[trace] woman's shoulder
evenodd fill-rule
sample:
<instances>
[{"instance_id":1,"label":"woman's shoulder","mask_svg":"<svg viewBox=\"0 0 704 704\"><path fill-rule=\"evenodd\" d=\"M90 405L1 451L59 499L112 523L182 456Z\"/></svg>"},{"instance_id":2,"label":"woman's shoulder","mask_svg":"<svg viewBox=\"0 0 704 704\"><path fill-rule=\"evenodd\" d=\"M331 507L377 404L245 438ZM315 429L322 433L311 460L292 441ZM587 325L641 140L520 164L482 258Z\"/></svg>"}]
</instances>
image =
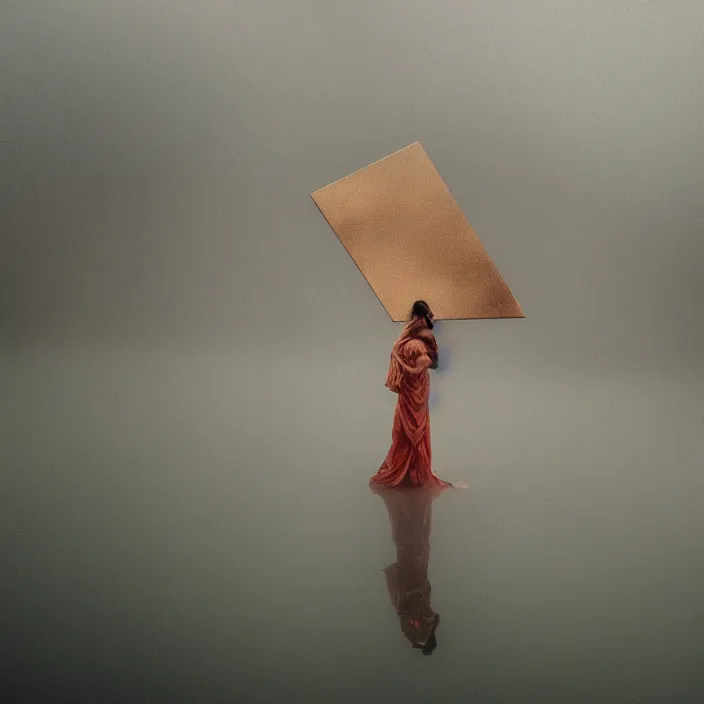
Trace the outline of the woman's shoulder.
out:
<instances>
[{"instance_id":1,"label":"woman's shoulder","mask_svg":"<svg viewBox=\"0 0 704 704\"><path fill-rule=\"evenodd\" d=\"M407 356L417 356L420 354L427 354L428 348L427 342L417 337L413 337L406 341L402 346L403 353Z\"/></svg>"},{"instance_id":2,"label":"woman's shoulder","mask_svg":"<svg viewBox=\"0 0 704 704\"><path fill-rule=\"evenodd\" d=\"M420 333L416 338L419 343L424 345L430 350L434 352L437 350L437 342L435 337L432 331L428 329L424 329L418 332Z\"/></svg>"},{"instance_id":3,"label":"woman's shoulder","mask_svg":"<svg viewBox=\"0 0 704 704\"><path fill-rule=\"evenodd\" d=\"M423 328L417 332L416 337L425 341L431 342L435 342L435 336L433 332L427 328Z\"/></svg>"}]
</instances>

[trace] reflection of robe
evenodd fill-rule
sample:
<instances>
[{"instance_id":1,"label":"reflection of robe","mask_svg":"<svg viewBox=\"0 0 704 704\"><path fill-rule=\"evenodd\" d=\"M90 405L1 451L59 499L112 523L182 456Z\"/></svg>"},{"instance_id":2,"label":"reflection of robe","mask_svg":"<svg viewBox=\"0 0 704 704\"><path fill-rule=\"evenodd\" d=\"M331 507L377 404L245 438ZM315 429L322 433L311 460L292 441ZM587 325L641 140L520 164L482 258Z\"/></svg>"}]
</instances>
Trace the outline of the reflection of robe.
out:
<instances>
[{"instance_id":1,"label":"reflection of robe","mask_svg":"<svg viewBox=\"0 0 704 704\"><path fill-rule=\"evenodd\" d=\"M386 386L399 395L394 417L391 447L377 474L373 477L374 481L387 486L421 486L430 485L451 486L432 474L430 424L428 403L430 386L429 367L437 365L437 347L433 333L427 327L423 318L414 318L405 328L393 347Z\"/></svg>"},{"instance_id":2,"label":"reflection of robe","mask_svg":"<svg viewBox=\"0 0 704 704\"><path fill-rule=\"evenodd\" d=\"M434 634L439 618L431 605L431 586L427 576L430 553L431 505L433 500L445 490L441 487L405 488L388 489L372 481L369 486L373 492L381 496L386 505L392 529L392 536L397 552L397 561L384 569L387 587L392 604L399 617L401 628L406 638L416 647L423 647Z\"/></svg>"}]
</instances>

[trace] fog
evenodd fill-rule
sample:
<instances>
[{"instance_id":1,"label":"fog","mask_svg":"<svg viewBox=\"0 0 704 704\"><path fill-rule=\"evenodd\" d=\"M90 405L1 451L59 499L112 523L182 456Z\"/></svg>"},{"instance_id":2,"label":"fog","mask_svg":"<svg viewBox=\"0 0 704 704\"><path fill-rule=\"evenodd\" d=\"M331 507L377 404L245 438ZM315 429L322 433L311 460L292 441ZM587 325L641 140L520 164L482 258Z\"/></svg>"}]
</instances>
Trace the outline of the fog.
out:
<instances>
[{"instance_id":1,"label":"fog","mask_svg":"<svg viewBox=\"0 0 704 704\"><path fill-rule=\"evenodd\" d=\"M702 597L704 336L701 329L704 150L701 137L704 8L695 2L486 3L155 2L60 2L5 2L0 9L0 180L2 387L3 699L9 702L353 702L372 697L387 702L690 702L701 698ZM384 388L388 355L400 326L393 324L310 198L310 192L419 139L525 311L526 320L442 321L437 326L441 368L431 376L434 471L470 489L448 491L434 502L429 573L433 606L441 615L436 652L426 658L403 639L381 571L396 558L386 509L366 484L388 450L395 397Z\"/></svg>"}]
</instances>

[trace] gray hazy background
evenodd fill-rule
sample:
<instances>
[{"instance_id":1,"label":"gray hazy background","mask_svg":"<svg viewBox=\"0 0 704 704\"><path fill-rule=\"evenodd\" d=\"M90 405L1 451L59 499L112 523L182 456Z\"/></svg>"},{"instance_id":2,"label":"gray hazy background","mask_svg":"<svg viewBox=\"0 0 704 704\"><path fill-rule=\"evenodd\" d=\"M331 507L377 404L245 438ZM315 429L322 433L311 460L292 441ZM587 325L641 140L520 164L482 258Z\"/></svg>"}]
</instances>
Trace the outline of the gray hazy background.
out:
<instances>
[{"instance_id":1,"label":"gray hazy background","mask_svg":"<svg viewBox=\"0 0 704 704\"><path fill-rule=\"evenodd\" d=\"M696 702L704 698L703 352L704 245L704 5L696 1L362 2L224 2L5 0L0 5L0 316L2 327L2 683L6 702L474 702ZM395 559L386 510L365 484L388 450L395 397L384 388L389 349L398 332L309 197L310 192L419 139L528 315L523 321L440 322L441 368L433 377L432 419L435 471L470 484L470 491L447 493L435 503L430 573L434 606L442 616L436 652L428 659L405 643L389 603L381 569Z\"/></svg>"}]
</instances>

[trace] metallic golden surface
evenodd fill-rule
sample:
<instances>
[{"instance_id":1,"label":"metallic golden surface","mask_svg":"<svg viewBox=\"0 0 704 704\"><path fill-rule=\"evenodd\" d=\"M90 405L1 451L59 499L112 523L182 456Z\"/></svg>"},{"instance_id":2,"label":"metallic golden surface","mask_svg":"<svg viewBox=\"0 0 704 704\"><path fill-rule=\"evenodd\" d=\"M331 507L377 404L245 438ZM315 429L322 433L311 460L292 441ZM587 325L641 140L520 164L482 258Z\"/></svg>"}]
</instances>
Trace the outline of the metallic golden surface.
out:
<instances>
[{"instance_id":1,"label":"metallic golden surface","mask_svg":"<svg viewBox=\"0 0 704 704\"><path fill-rule=\"evenodd\" d=\"M525 317L520 306L420 143L417 142L401 150L311 194L313 199L392 319L398 323L408 319L413 302L418 299L427 300L437 319L480 319Z\"/></svg>"}]
</instances>

